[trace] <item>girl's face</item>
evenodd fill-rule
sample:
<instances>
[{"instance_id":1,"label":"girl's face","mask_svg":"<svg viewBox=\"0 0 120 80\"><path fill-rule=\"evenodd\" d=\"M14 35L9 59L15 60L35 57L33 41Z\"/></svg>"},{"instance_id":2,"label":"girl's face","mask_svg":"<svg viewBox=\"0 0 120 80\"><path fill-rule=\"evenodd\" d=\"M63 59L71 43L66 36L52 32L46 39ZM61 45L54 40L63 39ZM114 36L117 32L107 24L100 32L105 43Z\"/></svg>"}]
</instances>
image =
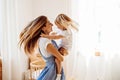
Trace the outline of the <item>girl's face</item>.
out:
<instances>
[{"instance_id":1,"label":"girl's face","mask_svg":"<svg viewBox=\"0 0 120 80\"><path fill-rule=\"evenodd\" d=\"M59 24L55 21L56 26L61 30L64 30L65 28L65 27Z\"/></svg>"},{"instance_id":2,"label":"girl's face","mask_svg":"<svg viewBox=\"0 0 120 80\"><path fill-rule=\"evenodd\" d=\"M52 27L53 25L48 19L45 27L44 26L42 30L46 33L44 34L48 34L52 31Z\"/></svg>"}]
</instances>

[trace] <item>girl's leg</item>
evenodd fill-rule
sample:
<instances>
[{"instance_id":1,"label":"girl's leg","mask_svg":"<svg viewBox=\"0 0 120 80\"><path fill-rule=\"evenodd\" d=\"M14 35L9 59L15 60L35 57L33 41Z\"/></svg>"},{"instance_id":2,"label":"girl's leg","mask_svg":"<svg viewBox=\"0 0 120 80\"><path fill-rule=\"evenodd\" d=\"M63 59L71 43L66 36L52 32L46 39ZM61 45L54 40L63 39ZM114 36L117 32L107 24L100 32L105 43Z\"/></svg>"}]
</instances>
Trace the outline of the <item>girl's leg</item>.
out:
<instances>
[{"instance_id":1,"label":"girl's leg","mask_svg":"<svg viewBox=\"0 0 120 80\"><path fill-rule=\"evenodd\" d=\"M55 59L56 64L57 68L57 74L61 74L61 62L57 59Z\"/></svg>"},{"instance_id":2,"label":"girl's leg","mask_svg":"<svg viewBox=\"0 0 120 80\"><path fill-rule=\"evenodd\" d=\"M57 71L57 76L56 80L61 80L61 68L62 70L61 66L61 62L57 59L55 59Z\"/></svg>"}]
</instances>

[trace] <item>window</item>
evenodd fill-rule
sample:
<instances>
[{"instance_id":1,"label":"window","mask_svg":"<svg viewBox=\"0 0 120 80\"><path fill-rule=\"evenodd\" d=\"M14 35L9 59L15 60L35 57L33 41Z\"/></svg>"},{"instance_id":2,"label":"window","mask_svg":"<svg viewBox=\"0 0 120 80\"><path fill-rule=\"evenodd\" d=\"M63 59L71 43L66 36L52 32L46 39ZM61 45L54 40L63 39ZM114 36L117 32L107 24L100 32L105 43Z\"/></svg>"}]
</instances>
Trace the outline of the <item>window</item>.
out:
<instances>
[{"instance_id":1,"label":"window","mask_svg":"<svg viewBox=\"0 0 120 80\"><path fill-rule=\"evenodd\" d=\"M120 14L120 4L119 0L90 0L92 1L84 0L72 0L72 14L75 19L79 22L80 26L80 36L79 45L81 46L80 50L82 51L83 55L92 55L94 52L96 48L102 51L103 53L103 55L107 55L112 56L115 54L119 54L120 52Z\"/></svg>"}]
</instances>

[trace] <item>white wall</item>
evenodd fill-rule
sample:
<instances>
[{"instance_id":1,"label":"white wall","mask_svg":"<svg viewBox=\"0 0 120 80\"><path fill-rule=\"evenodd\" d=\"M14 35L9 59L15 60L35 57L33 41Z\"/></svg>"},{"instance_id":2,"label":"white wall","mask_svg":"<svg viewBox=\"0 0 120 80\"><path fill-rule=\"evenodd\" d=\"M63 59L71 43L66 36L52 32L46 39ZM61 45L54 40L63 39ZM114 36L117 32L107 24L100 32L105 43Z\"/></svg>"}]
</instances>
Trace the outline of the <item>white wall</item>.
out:
<instances>
[{"instance_id":1,"label":"white wall","mask_svg":"<svg viewBox=\"0 0 120 80\"><path fill-rule=\"evenodd\" d=\"M32 1L34 0L16 0L16 5L15 3L16 7L16 10L15 8L16 12L16 16L15 14L16 21L16 25L17 27L16 28L18 29L16 29L18 33L14 33L18 35L17 38L18 39L19 39L19 35L21 31L22 29L23 31L23 28L33 19L32 12L33 8L32 5ZM28 59L24 52L22 51L14 51L16 52L12 53L12 62L14 63L11 63L11 69L12 67L11 71L12 75L11 73L11 80L23 80L24 76L23 78L24 72L25 71L28 69L28 65L27 62L28 64ZM16 42L16 41L17 40L13 41ZM8 79L3 79L6 80Z\"/></svg>"},{"instance_id":2,"label":"white wall","mask_svg":"<svg viewBox=\"0 0 120 80\"><path fill-rule=\"evenodd\" d=\"M44 15L48 16L48 18L52 21L54 21L55 17L59 14L62 13L69 14L70 8L69 10L70 6L69 8L70 4L70 0L37 0L33 1L33 17L38 17L36 16Z\"/></svg>"},{"instance_id":3,"label":"white wall","mask_svg":"<svg viewBox=\"0 0 120 80\"><path fill-rule=\"evenodd\" d=\"M16 13L17 19L16 17L16 22L19 28L20 27L22 30L25 26L26 25L33 19L33 13L32 15L33 11L33 3L32 5L33 1L34 0L17 0L16 5Z\"/></svg>"}]
</instances>

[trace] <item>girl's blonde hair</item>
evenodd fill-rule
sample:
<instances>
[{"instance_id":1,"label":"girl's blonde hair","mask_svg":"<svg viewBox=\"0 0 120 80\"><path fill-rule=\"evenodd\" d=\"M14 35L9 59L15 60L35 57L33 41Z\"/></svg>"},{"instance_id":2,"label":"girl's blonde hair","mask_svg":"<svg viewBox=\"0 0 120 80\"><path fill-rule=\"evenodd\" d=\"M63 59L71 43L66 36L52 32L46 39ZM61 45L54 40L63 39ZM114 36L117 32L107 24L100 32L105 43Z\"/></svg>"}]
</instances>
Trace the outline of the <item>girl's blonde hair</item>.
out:
<instances>
[{"instance_id":1,"label":"girl's blonde hair","mask_svg":"<svg viewBox=\"0 0 120 80\"><path fill-rule=\"evenodd\" d=\"M23 46L24 48L25 53L31 54L33 52L37 42L39 38L41 33L44 33L44 31L42 31L42 28L46 25L47 21L47 17L45 16L39 16L39 17L30 22L30 24L24 28L24 29L20 34L20 39L19 43L20 47Z\"/></svg>"},{"instance_id":2,"label":"girl's blonde hair","mask_svg":"<svg viewBox=\"0 0 120 80\"><path fill-rule=\"evenodd\" d=\"M78 31L78 29L75 25L75 23L71 18L64 14L60 14L56 17L55 22L61 26L64 26L66 28L70 27L70 26L76 30Z\"/></svg>"}]
</instances>

